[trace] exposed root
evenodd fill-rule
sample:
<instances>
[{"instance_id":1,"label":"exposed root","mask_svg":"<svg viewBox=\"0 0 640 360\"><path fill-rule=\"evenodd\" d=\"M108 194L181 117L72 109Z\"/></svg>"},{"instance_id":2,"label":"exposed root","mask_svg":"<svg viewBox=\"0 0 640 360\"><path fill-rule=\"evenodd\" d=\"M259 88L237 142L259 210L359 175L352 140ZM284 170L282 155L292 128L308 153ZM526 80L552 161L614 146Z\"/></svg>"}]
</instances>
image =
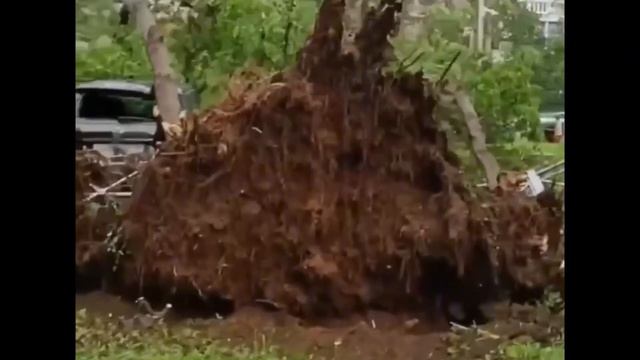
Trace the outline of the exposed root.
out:
<instances>
[{"instance_id":1,"label":"exposed root","mask_svg":"<svg viewBox=\"0 0 640 360\"><path fill-rule=\"evenodd\" d=\"M274 83L257 85L225 101L220 108L208 111L168 143L166 150L186 155L157 157L143 172L124 226L130 256L122 270L126 289L155 288L169 296L196 292L203 300L230 299L239 307L262 299L295 314L311 317L345 314L374 306L390 310L413 309L426 305L425 284L432 275L424 271L427 260L442 259L471 292L504 278L533 288L549 282L549 260L556 250L551 248L561 225L552 209L514 192L480 199L467 189L455 155L447 149L447 139L432 116L436 101L433 85L420 74L389 76L381 71L392 57L388 36L394 29L397 4L386 0L378 10L370 12L354 42L360 56L341 53L343 1L326 0L321 7L315 31L300 54L297 67L273 79ZM476 271L480 263L487 263L483 271Z\"/></svg>"}]
</instances>

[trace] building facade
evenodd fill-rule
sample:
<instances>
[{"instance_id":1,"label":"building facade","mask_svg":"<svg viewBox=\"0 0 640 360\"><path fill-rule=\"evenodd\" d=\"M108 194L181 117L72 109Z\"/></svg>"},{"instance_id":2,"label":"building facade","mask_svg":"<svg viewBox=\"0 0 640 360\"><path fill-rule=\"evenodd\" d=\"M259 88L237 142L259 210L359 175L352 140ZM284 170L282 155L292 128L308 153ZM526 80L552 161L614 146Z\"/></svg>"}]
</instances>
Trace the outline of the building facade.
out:
<instances>
[{"instance_id":1,"label":"building facade","mask_svg":"<svg viewBox=\"0 0 640 360\"><path fill-rule=\"evenodd\" d=\"M542 24L544 39L550 39L564 36L564 0L518 0L530 11L538 15Z\"/></svg>"}]
</instances>

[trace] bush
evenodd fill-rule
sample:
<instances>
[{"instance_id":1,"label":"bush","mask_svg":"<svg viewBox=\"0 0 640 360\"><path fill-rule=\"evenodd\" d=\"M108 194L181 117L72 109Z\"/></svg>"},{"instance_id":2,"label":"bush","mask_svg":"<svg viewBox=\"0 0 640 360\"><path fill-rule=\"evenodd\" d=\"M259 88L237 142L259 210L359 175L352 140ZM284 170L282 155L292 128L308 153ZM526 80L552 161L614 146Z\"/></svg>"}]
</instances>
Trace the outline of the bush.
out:
<instances>
[{"instance_id":1,"label":"bush","mask_svg":"<svg viewBox=\"0 0 640 360\"><path fill-rule=\"evenodd\" d=\"M464 35L464 29L473 27L475 15L473 9L451 10L441 6L434 6L430 9L426 26L427 36L419 42L407 43L400 40L396 41L396 52L399 59L409 58L415 60L418 54L424 54L407 68L408 71L421 71L428 77L435 79L440 77L446 67L459 51L460 55L447 74L449 80L465 85L471 93L475 107L482 120L489 142L510 142L521 137L535 141L542 139L538 114L543 94L548 98L550 93L557 98L558 89L563 88L564 52L558 46L547 50L531 45L536 43L539 33L535 16L519 5L509 1L499 1L496 5L499 14L495 22L502 23L502 29L496 26L495 41L506 40L514 42L514 50L501 62L492 61L488 54L476 53L469 48L469 40ZM542 89L551 90L543 93Z\"/></svg>"},{"instance_id":2,"label":"bush","mask_svg":"<svg viewBox=\"0 0 640 360\"><path fill-rule=\"evenodd\" d=\"M510 142L519 137L524 137L530 140L540 140L541 136L540 129L540 121L538 111L540 104L540 88L532 83L534 74L533 67L537 59L531 57L525 52L518 52L504 62L492 66L485 70L478 73L470 82L476 111L481 115L487 136L489 142Z\"/></svg>"},{"instance_id":3,"label":"bush","mask_svg":"<svg viewBox=\"0 0 640 360\"><path fill-rule=\"evenodd\" d=\"M489 142L508 142L522 136L530 140L537 140L541 138L538 110L540 103L540 88L533 83L534 72L532 67L540 60L537 51L528 48L520 50L501 63L491 64L487 56L472 53L465 45L449 41L436 34L424 42L417 45L398 42L396 48L399 59L416 58L422 52L422 57L405 70L412 72L421 70L425 76L434 80L439 78L456 54L460 51L460 55L447 74L447 79L465 85L471 93L476 110L481 118Z\"/></svg>"},{"instance_id":4,"label":"bush","mask_svg":"<svg viewBox=\"0 0 640 360\"><path fill-rule=\"evenodd\" d=\"M115 78L128 79L147 80L152 79L152 70L148 61L144 44L141 37L124 31L117 31L114 38L104 35L87 44L86 50L77 49L76 54L76 81L84 81Z\"/></svg>"}]
</instances>

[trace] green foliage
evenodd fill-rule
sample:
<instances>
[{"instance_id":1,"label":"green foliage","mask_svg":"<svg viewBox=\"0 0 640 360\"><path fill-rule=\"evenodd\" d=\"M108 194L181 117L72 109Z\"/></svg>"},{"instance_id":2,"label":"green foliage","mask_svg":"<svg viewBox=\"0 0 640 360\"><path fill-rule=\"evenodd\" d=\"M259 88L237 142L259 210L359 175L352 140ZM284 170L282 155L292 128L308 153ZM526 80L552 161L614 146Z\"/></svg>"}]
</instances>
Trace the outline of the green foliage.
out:
<instances>
[{"instance_id":1,"label":"green foliage","mask_svg":"<svg viewBox=\"0 0 640 360\"><path fill-rule=\"evenodd\" d=\"M542 54L542 59L534 68L534 76L533 83L546 90L543 92L541 108L545 109L554 110L564 108L564 40L558 40L551 43Z\"/></svg>"},{"instance_id":2,"label":"green foliage","mask_svg":"<svg viewBox=\"0 0 640 360\"><path fill-rule=\"evenodd\" d=\"M231 74L236 70L251 63L269 70L279 70L290 64L294 58L295 51L301 47L312 27L317 6L316 2L311 0L202 0L194 3L194 8L184 16L179 13L164 13L166 20L158 20L165 30L167 43L173 58L174 69L188 83L201 93L202 103L206 106L224 94L226 84ZM77 31L77 81L100 78L121 78L150 79L152 74L144 45L140 36L134 33L132 26L119 26L112 0L77 0L76 5L78 15L76 19ZM160 8L153 8L157 11L166 11Z\"/></svg>"},{"instance_id":3,"label":"green foliage","mask_svg":"<svg viewBox=\"0 0 640 360\"><path fill-rule=\"evenodd\" d=\"M515 140L519 136L523 136L531 140L538 140L540 136L538 111L540 103L539 98L540 89L531 83L534 75L533 68L535 61L528 52L518 52L504 62L496 64L481 72L470 82L476 110L481 116L489 142L507 142Z\"/></svg>"},{"instance_id":4,"label":"green foliage","mask_svg":"<svg viewBox=\"0 0 640 360\"><path fill-rule=\"evenodd\" d=\"M294 49L300 48L311 29L314 18L316 3L308 0L231 0L227 1L207 1L195 9L196 16L191 16L185 21L176 21L176 26L170 37L171 50L175 55L181 71L185 78L203 93L203 99L215 98L223 92L226 82L233 71L250 63L270 70L281 69L291 63Z\"/></svg>"},{"instance_id":5,"label":"green foliage","mask_svg":"<svg viewBox=\"0 0 640 360\"><path fill-rule=\"evenodd\" d=\"M118 16L115 10L113 0L76 0L76 81L86 81L98 79L119 78L125 78L147 80L152 78L152 72L148 61L144 44L142 38L127 28L118 26Z\"/></svg>"},{"instance_id":6,"label":"green foliage","mask_svg":"<svg viewBox=\"0 0 640 360\"><path fill-rule=\"evenodd\" d=\"M116 17L113 0L76 0L76 40L85 41L89 42L102 36L111 34L114 28L112 25L115 21Z\"/></svg>"},{"instance_id":7,"label":"green foliage","mask_svg":"<svg viewBox=\"0 0 640 360\"><path fill-rule=\"evenodd\" d=\"M564 360L564 345L559 345L546 347L536 343L530 343L528 344L522 344L510 345L503 349L501 358L505 360Z\"/></svg>"},{"instance_id":8,"label":"green foliage","mask_svg":"<svg viewBox=\"0 0 640 360\"><path fill-rule=\"evenodd\" d=\"M141 37L127 31L119 30L114 33L114 38L105 35L101 36L89 43L87 50L76 50L76 81L86 81L98 79L120 78L129 79L147 80L152 78L152 71L146 53L145 47Z\"/></svg>"},{"instance_id":9,"label":"green foliage","mask_svg":"<svg viewBox=\"0 0 640 360\"><path fill-rule=\"evenodd\" d=\"M460 55L447 74L447 79L458 82L465 83L474 77L478 70L487 60L486 56L474 54L467 46L449 40L438 34L434 34L427 39L417 42L408 42L396 39L393 43L396 55L399 60L398 64L392 64L392 67L396 70L403 66L403 70L411 73L422 72L425 77L434 79L439 78L456 54L460 51Z\"/></svg>"},{"instance_id":10,"label":"green foliage","mask_svg":"<svg viewBox=\"0 0 640 360\"><path fill-rule=\"evenodd\" d=\"M468 39L465 35L465 28L474 26L475 16L474 8L469 7L462 10L452 10L443 5L434 5L429 8L426 23L424 29L425 33L429 36L440 36L449 41L463 44L468 43Z\"/></svg>"},{"instance_id":11,"label":"green foliage","mask_svg":"<svg viewBox=\"0 0 640 360\"><path fill-rule=\"evenodd\" d=\"M546 165L550 165L564 159L564 148L563 144L551 143L543 143L531 142L525 139L519 139L513 142L491 146L491 150L495 155L503 168L513 170L525 170L534 167L541 167Z\"/></svg>"},{"instance_id":12,"label":"green foliage","mask_svg":"<svg viewBox=\"0 0 640 360\"><path fill-rule=\"evenodd\" d=\"M564 159L564 148L562 144L532 142L522 138L511 142L492 145L489 148L491 152L496 158L502 169L516 171L521 171L553 164ZM465 176L473 182L480 182L484 181L484 174L470 151L466 146L452 146L461 160Z\"/></svg>"},{"instance_id":13,"label":"green foliage","mask_svg":"<svg viewBox=\"0 0 640 360\"><path fill-rule=\"evenodd\" d=\"M534 75L533 66L539 60L536 51L529 49L521 50L501 63L491 64L488 58L481 54L474 54L465 46L437 36L431 36L430 41L419 44L417 53L425 53L420 59L406 69L411 72L422 71L425 76L432 79L438 79L457 52L461 53L447 75L447 79L467 85L472 95L475 107L481 117L489 142L512 141L519 137L525 137L531 140L538 140L540 136L538 109L540 102L540 88L532 83ZM416 57L409 49L410 45L399 43L396 48L400 59Z\"/></svg>"},{"instance_id":14,"label":"green foliage","mask_svg":"<svg viewBox=\"0 0 640 360\"><path fill-rule=\"evenodd\" d=\"M493 9L497 11L496 22L499 26L496 26L497 38L503 41L508 41L518 45L533 45L540 42L542 35L542 30L536 14L526 9L523 4L515 0L498 0Z\"/></svg>"},{"instance_id":15,"label":"green foliage","mask_svg":"<svg viewBox=\"0 0 640 360\"><path fill-rule=\"evenodd\" d=\"M561 108L564 70L564 50L562 44L555 44L547 49L535 45L540 37L539 22L535 15L527 10L518 2L510 0L500 0L491 5L499 14L488 18L494 23L494 40L512 42L514 50L504 55L504 61L492 61L489 54L476 53L469 48L469 39L463 30L474 27L475 15L473 7L462 10L450 10L443 6L434 6L430 9L426 26L427 36L417 42L409 43L395 42L397 57L412 65L404 69L410 72L421 71L427 78L438 79L457 52L461 53L447 75L448 80L465 85L472 95L475 107L482 120L489 142L496 143L511 142L521 137L531 140L539 140L541 135L538 111L544 98L545 104L554 102ZM416 54L423 54L418 60Z\"/></svg>"}]
</instances>

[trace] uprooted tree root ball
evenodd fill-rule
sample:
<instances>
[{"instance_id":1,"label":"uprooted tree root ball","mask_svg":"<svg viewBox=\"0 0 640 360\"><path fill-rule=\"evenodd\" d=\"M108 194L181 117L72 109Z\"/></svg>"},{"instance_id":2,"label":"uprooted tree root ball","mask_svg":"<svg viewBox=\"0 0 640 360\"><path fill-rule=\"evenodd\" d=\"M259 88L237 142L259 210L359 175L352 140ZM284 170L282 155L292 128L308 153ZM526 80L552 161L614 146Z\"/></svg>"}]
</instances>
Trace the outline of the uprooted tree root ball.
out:
<instances>
[{"instance_id":1,"label":"uprooted tree root ball","mask_svg":"<svg viewBox=\"0 0 640 360\"><path fill-rule=\"evenodd\" d=\"M119 267L124 286L134 292L160 288L167 297L194 293L203 298L226 298L241 306L261 298L301 316L339 315L372 307L394 310L415 309L430 300L424 294L446 289L448 279L437 281L437 261L444 262L471 293L457 294L462 298L483 298L495 282L505 278L515 284L531 287L547 284L552 274L554 247L561 224L553 206L543 206L519 194L483 195L481 199L466 188L455 155L448 150L446 136L433 118L437 87L418 74L386 75L383 71L393 53L387 37L394 31L398 6L388 1L369 13L351 51L341 49L343 1L326 0L321 7L314 33L300 53L297 67L226 100L221 106L185 123L181 135L166 143L166 154L150 162L139 180L123 227L129 256Z\"/></svg>"}]
</instances>

